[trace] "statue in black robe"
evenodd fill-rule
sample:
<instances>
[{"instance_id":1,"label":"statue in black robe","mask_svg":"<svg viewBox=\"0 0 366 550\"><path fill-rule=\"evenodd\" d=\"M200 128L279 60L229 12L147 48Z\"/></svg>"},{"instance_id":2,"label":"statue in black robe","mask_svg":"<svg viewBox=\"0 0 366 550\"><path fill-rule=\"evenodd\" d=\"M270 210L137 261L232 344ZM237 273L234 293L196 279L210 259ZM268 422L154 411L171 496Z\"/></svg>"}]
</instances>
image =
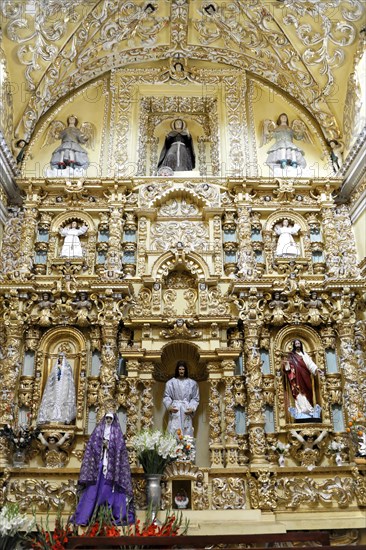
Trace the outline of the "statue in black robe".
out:
<instances>
[{"instance_id":1,"label":"statue in black robe","mask_svg":"<svg viewBox=\"0 0 366 550\"><path fill-rule=\"evenodd\" d=\"M161 152L158 164L158 168L164 167L168 167L175 171L192 171L195 167L195 154L194 152L192 138L189 132L186 128L185 122L181 119L175 119L172 124L172 131L166 136L164 146Z\"/></svg>"}]
</instances>

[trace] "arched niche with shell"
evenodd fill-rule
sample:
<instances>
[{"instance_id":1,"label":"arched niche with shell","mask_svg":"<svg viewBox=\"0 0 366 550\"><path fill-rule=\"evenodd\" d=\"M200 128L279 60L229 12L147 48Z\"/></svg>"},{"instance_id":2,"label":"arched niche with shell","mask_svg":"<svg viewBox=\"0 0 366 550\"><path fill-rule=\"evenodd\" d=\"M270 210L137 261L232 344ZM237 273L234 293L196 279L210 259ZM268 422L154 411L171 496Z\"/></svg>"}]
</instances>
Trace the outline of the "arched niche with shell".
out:
<instances>
[{"instance_id":1,"label":"arched niche with shell","mask_svg":"<svg viewBox=\"0 0 366 550\"><path fill-rule=\"evenodd\" d=\"M296 258L305 258L309 260L309 254L307 242L307 237L309 233L309 228L307 222L298 212L286 210L277 210L269 216L264 225L264 231L271 244L271 249L273 260L282 258L290 260ZM284 237L280 235L284 230L285 224L289 229L289 235L292 235L287 239L288 243L288 254L286 254L286 250L279 246L279 240Z\"/></svg>"},{"instance_id":2,"label":"arched niche with shell","mask_svg":"<svg viewBox=\"0 0 366 550\"><path fill-rule=\"evenodd\" d=\"M294 406L294 400L289 387L287 377L284 371L284 365L293 346L294 340L300 340L303 346L303 350L307 353L314 362L320 372L324 372L325 364L325 352L323 348L321 340L317 332L312 328L300 325L299 326L289 325L279 331L274 339L273 346L274 364L276 373L277 385L277 397L276 401L277 407L277 416L280 426L289 423L293 423L294 419L289 413L288 408ZM318 404L322 407L321 418L322 423L330 424L330 414L327 401L326 389L323 379L319 374L311 375L312 385L312 390L314 403Z\"/></svg>"},{"instance_id":3,"label":"arched niche with shell","mask_svg":"<svg viewBox=\"0 0 366 550\"><path fill-rule=\"evenodd\" d=\"M93 256L96 254L94 248L97 231L93 218L86 211L67 211L54 218L51 225L50 238L50 258L55 259L60 258L64 240L64 238L61 234L61 232L76 222L78 228L85 227L87 228L84 234L80 235L80 239L84 257Z\"/></svg>"},{"instance_id":4,"label":"arched niche with shell","mask_svg":"<svg viewBox=\"0 0 366 550\"><path fill-rule=\"evenodd\" d=\"M70 364L73 372L75 385L77 414L75 423L78 430L83 428L83 421L85 414L85 390L87 366L87 343L83 334L77 329L70 327L59 327L47 331L41 339L36 357L36 363L35 382L33 400L33 417L36 418L47 379L60 353L64 353L67 360Z\"/></svg>"},{"instance_id":5,"label":"arched niche with shell","mask_svg":"<svg viewBox=\"0 0 366 550\"><path fill-rule=\"evenodd\" d=\"M177 339L168 343L162 347L160 360L155 361L153 376L156 381L153 387L154 415L154 426L166 429L168 422L168 415L162 402L164 391L166 381L174 376L176 366L178 361L182 360L186 362L188 369L189 377L197 381L199 386L200 398L200 402L193 419L194 436L200 443L197 447L197 458L196 462L202 466L209 466L210 462L209 455L209 424L208 419L210 415L209 397L210 393L210 389L208 380L209 374L207 367L207 362L201 358L202 351L198 344L182 339Z\"/></svg>"}]
</instances>

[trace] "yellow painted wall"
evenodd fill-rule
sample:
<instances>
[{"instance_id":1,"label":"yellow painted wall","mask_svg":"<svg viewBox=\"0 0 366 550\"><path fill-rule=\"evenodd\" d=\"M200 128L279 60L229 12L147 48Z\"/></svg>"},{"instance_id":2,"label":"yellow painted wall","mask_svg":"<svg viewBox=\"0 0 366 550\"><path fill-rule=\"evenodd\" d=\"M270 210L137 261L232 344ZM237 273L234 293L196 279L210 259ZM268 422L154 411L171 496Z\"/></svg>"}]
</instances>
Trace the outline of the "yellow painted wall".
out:
<instances>
[{"instance_id":1,"label":"yellow painted wall","mask_svg":"<svg viewBox=\"0 0 366 550\"><path fill-rule=\"evenodd\" d=\"M358 260L361 261L366 257L366 209L363 212L353 224L353 230L355 235L357 252Z\"/></svg>"}]
</instances>

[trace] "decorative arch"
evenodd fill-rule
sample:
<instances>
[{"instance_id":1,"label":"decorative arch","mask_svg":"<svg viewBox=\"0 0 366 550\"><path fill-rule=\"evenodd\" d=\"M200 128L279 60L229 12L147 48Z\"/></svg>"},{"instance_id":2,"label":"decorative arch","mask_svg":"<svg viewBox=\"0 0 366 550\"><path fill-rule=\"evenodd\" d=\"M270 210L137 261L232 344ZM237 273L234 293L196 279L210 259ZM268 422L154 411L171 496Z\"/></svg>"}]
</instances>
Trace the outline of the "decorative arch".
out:
<instances>
[{"instance_id":1,"label":"decorative arch","mask_svg":"<svg viewBox=\"0 0 366 550\"><path fill-rule=\"evenodd\" d=\"M192 199L199 208L210 207L209 201L202 196L199 195L192 189L183 188L183 186L179 184L171 188L166 190L160 195L154 198L151 205L152 208L157 208L161 206L170 199L175 198L179 199L188 198Z\"/></svg>"},{"instance_id":2,"label":"decorative arch","mask_svg":"<svg viewBox=\"0 0 366 550\"><path fill-rule=\"evenodd\" d=\"M292 340L299 339L303 344L304 351L311 357L320 370L324 370L324 354L321 339L315 330L310 327L304 326L298 326L292 325L287 326L280 330L276 336L274 343L274 353L278 363L276 367L277 372L281 373L285 404L287 399L289 404L294 405L294 402L287 377L283 372L281 367L282 361L292 349ZM324 407L325 399L323 383L317 376L312 376L312 389L314 402L323 407L322 415L323 421L329 420L329 413ZM293 421L287 407L285 407L285 416L288 422Z\"/></svg>"},{"instance_id":3,"label":"decorative arch","mask_svg":"<svg viewBox=\"0 0 366 550\"><path fill-rule=\"evenodd\" d=\"M163 346L161 350L161 360L155 365L154 376L155 379L161 381L166 381L174 375L176 364L178 360L186 361L189 371L189 377L199 381L207 379L207 372L206 367L200 364L200 349L198 345L186 340L175 341L170 342Z\"/></svg>"},{"instance_id":4,"label":"decorative arch","mask_svg":"<svg viewBox=\"0 0 366 550\"><path fill-rule=\"evenodd\" d=\"M194 275L196 275L198 279L205 280L209 279L209 269L207 264L203 259L193 252L187 252L183 249L181 252L179 249L175 255L170 251L160 256L154 264L152 270L152 278L159 281L171 271L175 269L178 266L183 266Z\"/></svg>"},{"instance_id":5,"label":"decorative arch","mask_svg":"<svg viewBox=\"0 0 366 550\"><path fill-rule=\"evenodd\" d=\"M289 210L281 209L283 210L277 210L271 214L266 220L264 229L268 231L273 231L274 226L280 221L287 218L296 223L300 226L303 233L309 231L308 225L306 221L299 213Z\"/></svg>"},{"instance_id":6,"label":"decorative arch","mask_svg":"<svg viewBox=\"0 0 366 550\"><path fill-rule=\"evenodd\" d=\"M98 64L91 67L78 68L72 72L63 74L62 79L51 77L52 68L63 61L64 50L55 59L52 67L47 69L25 108L23 117L16 130L21 131L21 125L25 129L25 136L29 139L37 122L64 96L66 90L71 93L81 89L97 78L102 78L110 71L125 67L132 63L147 63L170 59L173 53L170 47L161 45L151 50L144 48L127 48L121 57L114 55L107 54L104 58L100 58ZM190 45L190 59L212 63L213 52L216 58L225 59L225 63L234 68L249 71L264 82L268 87L282 91L298 98L301 107L311 114L315 120L318 114L316 107L309 105L306 88L315 85L315 81L311 78L304 87L302 82L297 79L295 74L288 75L289 79L285 79L285 84L278 84L274 85L262 75L269 69L266 65L257 61L254 65L251 55L238 51L229 51L223 48L217 48L213 50L212 46L201 45L197 46ZM321 125L325 135L332 137L339 134L338 127L335 117L327 108L325 122ZM155 82L159 82L162 76L161 70L156 69ZM47 96L48 100L41 103L35 98L42 96L46 98L45 87L48 92ZM72 43L72 36L69 42Z\"/></svg>"},{"instance_id":7,"label":"decorative arch","mask_svg":"<svg viewBox=\"0 0 366 550\"><path fill-rule=\"evenodd\" d=\"M44 334L40 340L39 351L47 350L58 341L62 338L64 338L70 341L74 342L81 351L86 351L86 340L84 336L78 329L66 327L58 328L51 329Z\"/></svg>"},{"instance_id":8,"label":"decorative arch","mask_svg":"<svg viewBox=\"0 0 366 550\"><path fill-rule=\"evenodd\" d=\"M38 380L38 393L40 398L43 393L44 387L49 374L60 352L65 352L68 361L73 369L77 401L77 418L81 422L84 405L85 384L87 363L86 358L87 343L83 334L78 330L72 327L58 327L48 330L41 338L36 358L36 380Z\"/></svg>"},{"instance_id":9,"label":"decorative arch","mask_svg":"<svg viewBox=\"0 0 366 550\"><path fill-rule=\"evenodd\" d=\"M310 355L319 353L322 348L322 342L317 332L313 328L299 325L291 325L285 327L279 331L274 340L274 347L275 351L289 352L292 347L292 341L295 339L300 339L303 343L305 351Z\"/></svg>"},{"instance_id":10,"label":"decorative arch","mask_svg":"<svg viewBox=\"0 0 366 550\"><path fill-rule=\"evenodd\" d=\"M89 231L96 231L95 223L92 217L88 213L84 211L79 211L73 210L71 211L64 212L53 219L51 227L51 231L59 232L57 231L68 222L74 221L74 220L88 224Z\"/></svg>"}]
</instances>

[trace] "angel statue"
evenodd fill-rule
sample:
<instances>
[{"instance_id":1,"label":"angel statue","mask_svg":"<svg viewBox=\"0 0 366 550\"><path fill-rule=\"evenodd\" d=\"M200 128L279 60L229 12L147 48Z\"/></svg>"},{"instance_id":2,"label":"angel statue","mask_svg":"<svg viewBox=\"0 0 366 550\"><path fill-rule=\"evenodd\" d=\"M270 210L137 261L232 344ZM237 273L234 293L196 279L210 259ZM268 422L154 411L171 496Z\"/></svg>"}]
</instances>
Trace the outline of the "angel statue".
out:
<instances>
[{"instance_id":1,"label":"angel statue","mask_svg":"<svg viewBox=\"0 0 366 550\"><path fill-rule=\"evenodd\" d=\"M67 128L63 122L56 120L52 121L48 128L45 140L43 146L51 145L57 140L61 140L61 144L52 154L50 164L53 169L65 169L66 167L86 169L89 165L88 152L80 145L88 143L88 145L93 151L95 138L95 126L91 123L85 122L78 128L78 120L76 116L70 115L67 119Z\"/></svg>"},{"instance_id":2,"label":"angel statue","mask_svg":"<svg viewBox=\"0 0 366 550\"><path fill-rule=\"evenodd\" d=\"M304 156L304 152L293 143L293 139L299 140L303 140L308 143L313 143L311 136L305 123L298 119L294 119L290 127L287 113L283 113L278 116L277 124L272 120L266 118L263 122L262 140L261 145L262 146L269 142L271 139L275 139L275 144L268 150L268 154L266 164L272 167L279 165L283 170L288 166L295 168L299 167L306 168L306 162Z\"/></svg>"},{"instance_id":3,"label":"angel statue","mask_svg":"<svg viewBox=\"0 0 366 550\"><path fill-rule=\"evenodd\" d=\"M343 144L340 142L336 140L333 139L328 142L330 149L330 158L332 166L334 173L337 173L340 169L343 163L343 155L342 157L343 149Z\"/></svg>"}]
</instances>

